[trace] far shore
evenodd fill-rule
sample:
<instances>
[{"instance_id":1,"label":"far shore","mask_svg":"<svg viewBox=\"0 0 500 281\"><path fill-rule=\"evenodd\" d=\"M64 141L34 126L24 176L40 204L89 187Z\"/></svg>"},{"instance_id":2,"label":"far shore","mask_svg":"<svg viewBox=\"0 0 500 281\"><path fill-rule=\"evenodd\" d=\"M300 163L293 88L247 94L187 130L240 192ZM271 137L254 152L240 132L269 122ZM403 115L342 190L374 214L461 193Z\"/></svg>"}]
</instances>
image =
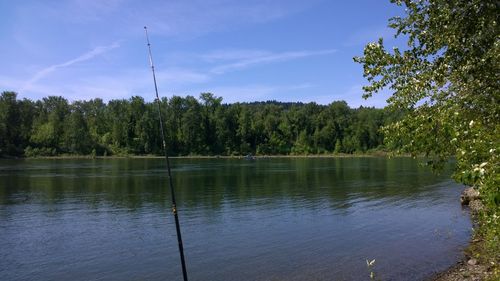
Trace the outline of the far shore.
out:
<instances>
[{"instance_id":1,"label":"far shore","mask_svg":"<svg viewBox=\"0 0 500 281\"><path fill-rule=\"evenodd\" d=\"M196 155L174 156L168 156L172 159L249 159L247 158L256 159L281 158L354 158L377 157L411 157L410 155L404 154L393 155L389 152L377 151L376 152L349 154L342 153L336 154L324 154L290 155L251 155L253 154L245 155ZM1 159L160 159L166 157L161 155L118 155L102 156L80 155L59 155L55 156L47 156L25 157L14 157L0 158Z\"/></svg>"}]
</instances>

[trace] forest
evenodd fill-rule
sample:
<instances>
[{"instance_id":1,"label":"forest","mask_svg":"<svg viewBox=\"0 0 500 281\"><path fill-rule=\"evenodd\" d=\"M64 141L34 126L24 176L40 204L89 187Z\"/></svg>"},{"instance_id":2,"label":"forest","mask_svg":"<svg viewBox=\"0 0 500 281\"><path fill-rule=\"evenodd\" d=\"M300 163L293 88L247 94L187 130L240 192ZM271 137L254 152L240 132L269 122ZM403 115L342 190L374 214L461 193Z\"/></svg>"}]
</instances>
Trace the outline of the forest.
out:
<instances>
[{"instance_id":1,"label":"forest","mask_svg":"<svg viewBox=\"0 0 500 281\"><path fill-rule=\"evenodd\" d=\"M192 96L163 98L161 102L161 111L166 134L166 145L171 156L200 155L296 155L346 153L362 153L376 149L384 149L384 138L380 128L399 118L400 114L384 109L361 107L353 109L344 101L336 101L326 105L311 103L287 103L275 101L225 104L221 98L209 93L201 93L198 99ZM70 155L108 156L113 155L162 155L161 134L158 119L157 102L146 102L142 97L134 96L129 99L111 100L107 103L98 98L85 101L70 102L61 96L49 96L37 101L17 98L17 93L6 91L0 95L0 157L24 157Z\"/></svg>"}]
</instances>

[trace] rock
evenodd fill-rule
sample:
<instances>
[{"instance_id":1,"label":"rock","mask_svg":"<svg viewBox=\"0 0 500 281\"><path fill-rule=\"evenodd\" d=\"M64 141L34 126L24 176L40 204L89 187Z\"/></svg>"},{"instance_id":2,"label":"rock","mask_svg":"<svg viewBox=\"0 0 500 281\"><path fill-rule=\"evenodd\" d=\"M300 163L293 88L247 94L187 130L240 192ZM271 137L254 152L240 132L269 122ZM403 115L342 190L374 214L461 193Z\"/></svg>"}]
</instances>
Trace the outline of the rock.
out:
<instances>
[{"instance_id":1,"label":"rock","mask_svg":"<svg viewBox=\"0 0 500 281\"><path fill-rule=\"evenodd\" d=\"M479 191L478 191L472 187L468 187L462 192L461 197L461 204L464 205L469 205L470 202L474 200L476 200L480 198L480 194Z\"/></svg>"},{"instance_id":2,"label":"rock","mask_svg":"<svg viewBox=\"0 0 500 281\"><path fill-rule=\"evenodd\" d=\"M468 263L468 264L473 266L477 264L477 260L473 258L472 258L470 259L469 259L467 263Z\"/></svg>"},{"instance_id":3,"label":"rock","mask_svg":"<svg viewBox=\"0 0 500 281\"><path fill-rule=\"evenodd\" d=\"M477 199L476 200L472 200L469 204L469 206L471 210L472 213L476 214L483 210L484 210L484 206L481 200Z\"/></svg>"}]
</instances>

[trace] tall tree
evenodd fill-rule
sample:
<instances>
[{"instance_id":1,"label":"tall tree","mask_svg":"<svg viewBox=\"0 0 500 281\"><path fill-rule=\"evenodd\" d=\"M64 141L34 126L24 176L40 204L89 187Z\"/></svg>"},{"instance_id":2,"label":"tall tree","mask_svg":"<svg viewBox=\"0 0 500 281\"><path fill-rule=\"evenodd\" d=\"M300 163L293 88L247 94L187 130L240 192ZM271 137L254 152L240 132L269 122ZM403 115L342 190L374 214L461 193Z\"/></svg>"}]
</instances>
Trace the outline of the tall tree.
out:
<instances>
[{"instance_id":1,"label":"tall tree","mask_svg":"<svg viewBox=\"0 0 500 281\"><path fill-rule=\"evenodd\" d=\"M74 154L88 154L92 151L93 145L91 136L84 115L82 108L82 104L79 102L74 103L71 112L65 121L65 130L63 140L65 151Z\"/></svg>"},{"instance_id":2,"label":"tall tree","mask_svg":"<svg viewBox=\"0 0 500 281\"><path fill-rule=\"evenodd\" d=\"M185 103L186 110L182 117L182 128L181 126L183 140L181 140L184 145L183 150L183 154L206 154L208 151L208 144L203 142L204 137L203 132L202 121L203 123L202 109L200 104L197 99L191 96L187 96L184 101Z\"/></svg>"},{"instance_id":3,"label":"tall tree","mask_svg":"<svg viewBox=\"0 0 500 281\"><path fill-rule=\"evenodd\" d=\"M33 135L32 133L31 140L35 146L44 149L49 149L51 150L50 154L58 153L63 151L63 139L65 128L65 119L68 115L70 111L69 105L67 100L60 96L50 96L46 98L43 98L41 102L37 103L38 113L34 120Z\"/></svg>"},{"instance_id":4,"label":"tall tree","mask_svg":"<svg viewBox=\"0 0 500 281\"><path fill-rule=\"evenodd\" d=\"M0 100L0 155L19 155L21 149L20 130L19 125L20 127L19 109L16 98L17 98L17 94L13 92L6 92L1 93Z\"/></svg>"},{"instance_id":5,"label":"tall tree","mask_svg":"<svg viewBox=\"0 0 500 281\"><path fill-rule=\"evenodd\" d=\"M120 152L124 147L126 151L129 146L130 142L129 137L129 124L130 116L129 105L128 100L113 100L108 103L107 110L106 114L107 114L110 121L109 135L103 139L110 146L114 153Z\"/></svg>"},{"instance_id":6,"label":"tall tree","mask_svg":"<svg viewBox=\"0 0 500 281\"><path fill-rule=\"evenodd\" d=\"M222 98L216 97L211 93L201 93L200 98L203 107L202 114L202 121L203 139L204 143L209 145L208 150L212 153L220 153L222 150L217 140L216 127L216 112L221 105Z\"/></svg>"},{"instance_id":7,"label":"tall tree","mask_svg":"<svg viewBox=\"0 0 500 281\"><path fill-rule=\"evenodd\" d=\"M128 133L127 131L129 145L131 148L133 153L140 154L144 154L148 141L148 125L148 120L144 119L148 116L145 115L146 110L146 106L143 97L135 96L130 99L129 106L129 111L130 113L128 123Z\"/></svg>"},{"instance_id":8,"label":"tall tree","mask_svg":"<svg viewBox=\"0 0 500 281\"><path fill-rule=\"evenodd\" d=\"M386 127L387 142L397 142L402 140L403 150L416 154L424 153L433 160L429 163L439 166L451 156L457 157L460 171L468 171L482 163L490 163L488 171L493 171L496 154L489 151L499 149L500 109L498 105L500 96L500 50L498 22L499 17L497 1L439 0L441 1L392 1L399 5L406 5L407 16L391 18L389 26L396 30L396 36L403 36L408 39L408 47L404 50L395 47L392 52L386 49L382 39L365 47L364 56L355 58L364 68L364 74L370 84L364 87L366 98L384 88L390 88L394 93L389 99L390 106L408 112L403 119ZM473 184L475 180L463 178L466 183Z\"/></svg>"},{"instance_id":9,"label":"tall tree","mask_svg":"<svg viewBox=\"0 0 500 281\"><path fill-rule=\"evenodd\" d=\"M35 103L28 99L24 99L16 103L18 104L19 120L20 124L19 125L20 149L22 150L30 145L30 139L32 132L32 127L34 118L37 113Z\"/></svg>"},{"instance_id":10,"label":"tall tree","mask_svg":"<svg viewBox=\"0 0 500 281\"><path fill-rule=\"evenodd\" d=\"M402 119L385 127L386 142L415 155L424 154L430 158L429 164L438 168L451 157L455 157L457 161L456 179L466 184L476 186L488 208L489 220L484 220L488 234L486 238L498 261L500 250L498 236L500 225L500 180L500 162L498 157L500 149L500 45L498 24L500 15L500 3L495 0L446 0L394 1L398 5L404 5L406 13L404 17L391 18L389 26L396 30L396 35L407 39L407 47L403 49L395 48L391 51L386 48L382 39L365 47L363 56L354 59L362 65L369 84L364 87L366 98L384 88L389 88L393 93L389 100L390 106L407 113Z\"/></svg>"}]
</instances>

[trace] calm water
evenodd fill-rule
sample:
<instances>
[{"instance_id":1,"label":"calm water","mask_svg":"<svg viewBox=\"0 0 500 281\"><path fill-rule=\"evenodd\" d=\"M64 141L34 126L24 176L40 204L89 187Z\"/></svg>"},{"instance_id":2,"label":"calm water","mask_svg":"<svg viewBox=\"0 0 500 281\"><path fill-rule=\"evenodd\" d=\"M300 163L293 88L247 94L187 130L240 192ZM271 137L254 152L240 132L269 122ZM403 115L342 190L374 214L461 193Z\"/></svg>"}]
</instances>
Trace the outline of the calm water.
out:
<instances>
[{"instance_id":1,"label":"calm water","mask_svg":"<svg viewBox=\"0 0 500 281\"><path fill-rule=\"evenodd\" d=\"M461 187L449 180L449 172L434 175L411 159L356 158L318 159L261 159L254 161L231 159L173 159L173 172L190 280L370 280L365 259L376 259L374 270L382 280L422 280L450 266L459 259L470 234L471 224L467 214L461 209L458 199ZM0 280L181 280L181 275L173 219L170 212L170 200L162 159L98 159L90 160L0 160Z\"/></svg>"}]
</instances>

